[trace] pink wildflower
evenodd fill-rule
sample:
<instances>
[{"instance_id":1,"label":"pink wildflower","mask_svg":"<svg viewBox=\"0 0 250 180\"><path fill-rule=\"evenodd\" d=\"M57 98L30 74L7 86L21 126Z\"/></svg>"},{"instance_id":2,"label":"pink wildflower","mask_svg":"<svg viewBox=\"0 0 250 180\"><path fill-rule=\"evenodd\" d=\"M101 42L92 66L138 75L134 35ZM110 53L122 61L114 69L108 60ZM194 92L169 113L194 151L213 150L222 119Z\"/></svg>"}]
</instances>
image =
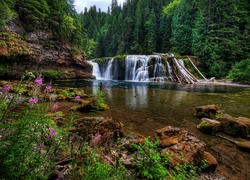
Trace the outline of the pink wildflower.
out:
<instances>
[{"instance_id":1,"label":"pink wildflower","mask_svg":"<svg viewBox=\"0 0 250 180\"><path fill-rule=\"evenodd\" d=\"M6 86L2 88L2 91L7 92L11 91L10 90L10 87L8 86Z\"/></svg>"},{"instance_id":2,"label":"pink wildflower","mask_svg":"<svg viewBox=\"0 0 250 180\"><path fill-rule=\"evenodd\" d=\"M96 142L100 141L101 137L102 136L98 133L96 133L92 138L92 142L94 143L98 143Z\"/></svg>"},{"instance_id":3,"label":"pink wildflower","mask_svg":"<svg viewBox=\"0 0 250 180\"><path fill-rule=\"evenodd\" d=\"M104 161L106 163L110 162L111 160L112 159L108 156L105 156Z\"/></svg>"},{"instance_id":4,"label":"pink wildflower","mask_svg":"<svg viewBox=\"0 0 250 180\"><path fill-rule=\"evenodd\" d=\"M55 100L56 99L56 95L54 94L53 93L50 97L51 100Z\"/></svg>"},{"instance_id":5,"label":"pink wildflower","mask_svg":"<svg viewBox=\"0 0 250 180\"><path fill-rule=\"evenodd\" d=\"M50 92L52 88L53 87L49 85L47 86L46 87L44 91L46 93Z\"/></svg>"},{"instance_id":6,"label":"pink wildflower","mask_svg":"<svg viewBox=\"0 0 250 180\"><path fill-rule=\"evenodd\" d=\"M34 84L41 85L43 84L43 81L41 77L37 77L34 82Z\"/></svg>"},{"instance_id":7,"label":"pink wildflower","mask_svg":"<svg viewBox=\"0 0 250 180\"><path fill-rule=\"evenodd\" d=\"M52 128L50 130L50 135L56 135L57 134L55 130Z\"/></svg>"},{"instance_id":8,"label":"pink wildflower","mask_svg":"<svg viewBox=\"0 0 250 180\"><path fill-rule=\"evenodd\" d=\"M76 99L80 99L81 98L78 94L75 98Z\"/></svg>"},{"instance_id":9,"label":"pink wildflower","mask_svg":"<svg viewBox=\"0 0 250 180\"><path fill-rule=\"evenodd\" d=\"M28 102L31 104L35 104L39 101L38 100L37 98L33 98L31 97Z\"/></svg>"},{"instance_id":10,"label":"pink wildflower","mask_svg":"<svg viewBox=\"0 0 250 180\"><path fill-rule=\"evenodd\" d=\"M44 146L44 145L45 144L41 143L38 148L38 151L41 151Z\"/></svg>"},{"instance_id":11,"label":"pink wildflower","mask_svg":"<svg viewBox=\"0 0 250 180\"><path fill-rule=\"evenodd\" d=\"M56 102L52 107L53 111L54 110L58 109L58 104Z\"/></svg>"}]
</instances>

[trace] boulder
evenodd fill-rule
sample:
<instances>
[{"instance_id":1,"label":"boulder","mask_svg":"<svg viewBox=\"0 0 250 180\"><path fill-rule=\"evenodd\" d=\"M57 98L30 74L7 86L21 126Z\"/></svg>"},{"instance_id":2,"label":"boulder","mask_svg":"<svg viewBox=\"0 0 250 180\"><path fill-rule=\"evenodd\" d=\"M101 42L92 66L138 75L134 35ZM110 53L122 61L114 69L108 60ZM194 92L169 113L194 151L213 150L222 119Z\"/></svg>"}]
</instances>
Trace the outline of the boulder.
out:
<instances>
[{"instance_id":1,"label":"boulder","mask_svg":"<svg viewBox=\"0 0 250 180\"><path fill-rule=\"evenodd\" d=\"M201 163L203 159L203 155L205 148L206 144L200 140L192 134L185 130L177 127L167 126L167 127L157 130L156 133L157 138L159 138L160 144L162 148L162 153L165 154L167 153L171 155L170 162L172 165L176 165L179 163L184 163L191 162L197 165Z\"/></svg>"},{"instance_id":2,"label":"boulder","mask_svg":"<svg viewBox=\"0 0 250 180\"><path fill-rule=\"evenodd\" d=\"M218 162L215 157L208 152L204 151L203 156L203 157L206 162L207 168L206 166L206 171L215 171L218 165Z\"/></svg>"},{"instance_id":3,"label":"boulder","mask_svg":"<svg viewBox=\"0 0 250 180\"><path fill-rule=\"evenodd\" d=\"M221 127L223 132L230 135L237 137L240 137L245 138L249 137L250 133L250 119L245 117L240 117L236 118L231 116L227 114L224 114L222 117L217 119L217 120L221 122Z\"/></svg>"},{"instance_id":4,"label":"boulder","mask_svg":"<svg viewBox=\"0 0 250 180\"><path fill-rule=\"evenodd\" d=\"M221 123L219 121L210 119L208 118L202 118L202 119L199 125L197 125L197 128L204 133L209 134L214 134L220 131L221 129Z\"/></svg>"},{"instance_id":5,"label":"boulder","mask_svg":"<svg viewBox=\"0 0 250 180\"><path fill-rule=\"evenodd\" d=\"M196 113L197 117L201 118L205 118L216 119L216 118L221 112L218 106L214 105L205 105L203 106L199 106L194 109L196 109Z\"/></svg>"}]
</instances>

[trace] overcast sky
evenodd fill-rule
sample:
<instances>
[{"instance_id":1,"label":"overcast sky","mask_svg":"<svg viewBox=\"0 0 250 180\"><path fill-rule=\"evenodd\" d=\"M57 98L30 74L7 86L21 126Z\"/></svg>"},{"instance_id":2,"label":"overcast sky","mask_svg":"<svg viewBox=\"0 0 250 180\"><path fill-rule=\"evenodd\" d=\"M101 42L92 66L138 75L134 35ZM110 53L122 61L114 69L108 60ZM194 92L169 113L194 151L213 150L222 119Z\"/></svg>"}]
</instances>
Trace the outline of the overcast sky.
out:
<instances>
[{"instance_id":1,"label":"overcast sky","mask_svg":"<svg viewBox=\"0 0 250 180\"><path fill-rule=\"evenodd\" d=\"M110 6L112 1L113 0L75 0L75 8L78 13L82 12L80 11L84 12L84 8L87 7L89 9L90 6L96 5L98 11L99 7L103 12L107 12L108 6ZM126 1L124 0L118 0L118 5L123 3L124 2Z\"/></svg>"}]
</instances>

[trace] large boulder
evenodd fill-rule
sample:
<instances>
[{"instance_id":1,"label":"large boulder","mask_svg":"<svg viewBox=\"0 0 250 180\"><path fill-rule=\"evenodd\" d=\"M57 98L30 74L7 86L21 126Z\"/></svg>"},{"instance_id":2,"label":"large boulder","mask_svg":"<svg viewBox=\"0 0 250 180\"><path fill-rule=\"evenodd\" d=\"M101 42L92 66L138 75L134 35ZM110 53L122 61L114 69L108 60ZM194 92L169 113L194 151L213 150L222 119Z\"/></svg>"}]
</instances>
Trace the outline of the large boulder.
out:
<instances>
[{"instance_id":1,"label":"large boulder","mask_svg":"<svg viewBox=\"0 0 250 180\"><path fill-rule=\"evenodd\" d=\"M217 119L217 120L221 122L221 127L223 132L230 135L237 137L240 137L245 138L250 137L250 119L245 117L240 117L236 118L231 116L227 114L224 114L223 116Z\"/></svg>"},{"instance_id":2,"label":"large boulder","mask_svg":"<svg viewBox=\"0 0 250 180\"><path fill-rule=\"evenodd\" d=\"M170 161L172 165L176 165L179 163L184 163L191 162L197 165L201 163L203 159L203 156L206 144L200 140L192 134L185 130L177 127L168 126L163 128L156 131L156 135L159 139L160 144L162 148L162 152L163 154L167 153L171 155Z\"/></svg>"}]
</instances>

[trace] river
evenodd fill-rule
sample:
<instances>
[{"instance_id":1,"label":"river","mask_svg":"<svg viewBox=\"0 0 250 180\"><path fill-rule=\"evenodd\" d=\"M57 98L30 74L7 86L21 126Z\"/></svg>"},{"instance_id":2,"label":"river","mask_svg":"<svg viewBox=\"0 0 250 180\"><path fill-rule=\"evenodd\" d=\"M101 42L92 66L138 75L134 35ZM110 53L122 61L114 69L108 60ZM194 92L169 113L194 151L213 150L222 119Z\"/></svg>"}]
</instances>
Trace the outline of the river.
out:
<instances>
[{"instance_id":1,"label":"river","mask_svg":"<svg viewBox=\"0 0 250 180\"><path fill-rule=\"evenodd\" d=\"M126 131L134 131L146 136L153 136L156 130L169 125L181 127L196 135L207 144L207 150L217 158L219 165L217 172L232 180L245 179L250 179L250 154L240 150L234 145L226 141L214 136L210 136L202 133L196 128L200 121L195 115L195 107L203 105L212 104L218 105L224 113L236 117L241 116L250 117L250 87L241 85L220 83L201 83L193 84L162 82L134 82L124 81L79 80L75 81L57 81L56 83L62 87L81 87L87 93L95 93L100 87L102 81L102 88L105 93L106 101L110 108L108 111L98 113L98 115L106 117L112 117L125 125Z\"/></svg>"}]
</instances>

